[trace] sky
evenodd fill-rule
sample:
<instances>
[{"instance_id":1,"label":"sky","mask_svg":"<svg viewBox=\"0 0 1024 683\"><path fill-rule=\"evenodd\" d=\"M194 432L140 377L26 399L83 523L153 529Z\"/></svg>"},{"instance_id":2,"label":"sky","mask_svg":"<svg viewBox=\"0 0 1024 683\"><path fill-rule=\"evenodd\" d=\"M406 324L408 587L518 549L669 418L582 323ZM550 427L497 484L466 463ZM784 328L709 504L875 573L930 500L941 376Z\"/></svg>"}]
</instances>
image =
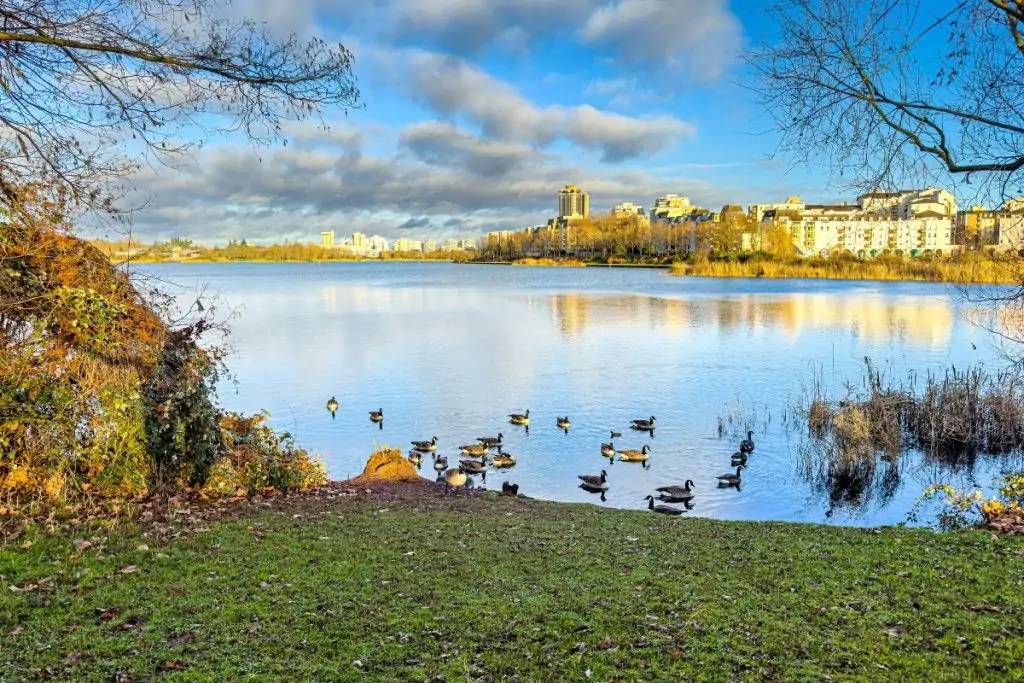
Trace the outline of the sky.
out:
<instances>
[{"instance_id":1,"label":"sky","mask_svg":"<svg viewBox=\"0 0 1024 683\"><path fill-rule=\"evenodd\" d=\"M232 13L266 23L277 31L343 43L355 56L354 71L362 95L358 110L324 112L328 131L312 120L287 127L288 143L259 149L236 137L212 139L175 167L149 166L138 176L132 200L145 206L134 215L133 233L144 239L188 238L209 244L245 239L255 242L317 241L321 231L378 233L391 240L479 236L489 231L539 225L556 214L558 189L572 182L591 192L591 211L606 212L617 202L631 201L646 207L666 192L687 196L696 205L718 210L726 203L778 202L795 193L812 202L846 198L819 169L794 167L774 155L777 140L769 117L757 104L742 51L771 38L771 20L762 3L748 0L261 0L233 0Z\"/></svg>"}]
</instances>

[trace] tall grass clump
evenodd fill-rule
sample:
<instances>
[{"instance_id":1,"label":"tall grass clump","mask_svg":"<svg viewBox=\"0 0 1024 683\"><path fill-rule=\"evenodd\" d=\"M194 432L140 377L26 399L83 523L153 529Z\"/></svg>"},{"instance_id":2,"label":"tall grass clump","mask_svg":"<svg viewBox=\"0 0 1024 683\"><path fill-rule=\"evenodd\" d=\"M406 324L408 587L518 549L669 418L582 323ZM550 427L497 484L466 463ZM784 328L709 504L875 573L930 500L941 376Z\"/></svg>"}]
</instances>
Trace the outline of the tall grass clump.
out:
<instances>
[{"instance_id":1,"label":"tall grass clump","mask_svg":"<svg viewBox=\"0 0 1024 683\"><path fill-rule=\"evenodd\" d=\"M804 455L805 472L835 494L864 491L875 481L879 468L884 466L886 478L898 477L900 454L909 448L919 449L929 459L949 468L971 463L978 454L1006 454L1024 449L1024 379L1016 369L992 372L980 366L963 369L951 368L943 374L930 373L922 378L910 373L905 380L893 378L866 358L861 382L847 385L842 399L830 401L819 382L814 384L797 411L803 416L811 439Z\"/></svg>"}]
</instances>

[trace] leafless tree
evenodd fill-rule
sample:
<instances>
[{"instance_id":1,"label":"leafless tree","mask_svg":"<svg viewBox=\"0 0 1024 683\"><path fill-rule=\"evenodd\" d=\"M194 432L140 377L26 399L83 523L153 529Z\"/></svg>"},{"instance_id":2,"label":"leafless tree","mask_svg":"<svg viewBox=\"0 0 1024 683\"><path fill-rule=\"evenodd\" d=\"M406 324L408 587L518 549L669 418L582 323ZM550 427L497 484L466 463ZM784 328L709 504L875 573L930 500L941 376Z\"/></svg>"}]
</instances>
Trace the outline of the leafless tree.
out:
<instances>
[{"instance_id":1,"label":"leafless tree","mask_svg":"<svg viewBox=\"0 0 1024 683\"><path fill-rule=\"evenodd\" d=\"M327 107L352 108L360 99L352 70L353 56L343 46L292 37L278 37L265 25L229 18L229 0L0 0L0 209L17 209L17 188L41 183L57 188L81 208L116 213L112 191L148 158L165 159L196 144L194 130L200 130L203 137L240 130L252 143L263 144L280 138L284 121L320 116Z\"/></svg>"},{"instance_id":2,"label":"leafless tree","mask_svg":"<svg viewBox=\"0 0 1024 683\"><path fill-rule=\"evenodd\" d=\"M870 188L891 187L910 180L960 178L981 196L993 201L1024 192L1024 0L779 0L768 14L779 35L778 42L761 46L748 57L759 77L758 92L782 135L781 150L801 161L827 162L842 181Z\"/></svg>"}]
</instances>

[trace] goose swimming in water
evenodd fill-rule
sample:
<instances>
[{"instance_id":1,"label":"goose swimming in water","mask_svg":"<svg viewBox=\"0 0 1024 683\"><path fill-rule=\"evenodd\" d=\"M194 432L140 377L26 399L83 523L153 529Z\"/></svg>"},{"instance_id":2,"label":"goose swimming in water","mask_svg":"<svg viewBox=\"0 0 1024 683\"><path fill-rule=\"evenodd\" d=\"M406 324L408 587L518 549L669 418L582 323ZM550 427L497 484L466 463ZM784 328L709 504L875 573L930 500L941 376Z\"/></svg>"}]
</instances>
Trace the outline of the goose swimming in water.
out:
<instances>
[{"instance_id":1,"label":"goose swimming in water","mask_svg":"<svg viewBox=\"0 0 1024 683\"><path fill-rule=\"evenodd\" d=\"M528 409L522 414L509 414L510 422L513 424L527 426L530 424L530 410Z\"/></svg>"},{"instance_id":2,"label":"goose swimming in water","mask_svg":"<svg viewBox=\"0 0 1024 683\"><path fill-rule=\"evenodd\" d=\"M742 441L739 446L739 452L745 455L751 454L755 450L755 445L752 438L753 434L753 431L748 431L747 438Z\"/></svg>"},{"instance_id":3,"label":"goose swimming in water","mask_svg":"<svg viewBox=\"0 0 1024 683\"><path fill-rule=\"evenodd\" d=\"M669 515L680 515L684 513L684 510L676 507L661 504L655 505L653 496L649 495L644 498L649 501L648 508L650 510L657 513Z\"/></svg>"},{"instance_id":4,"label":"goose swimming in water","mask_svg":"<svg viewBox=\"0 0 1024 683\"><path fill-rule=\"evenodd\" d=\"M614 431L610 431L610 438L613 439L618 438L622 436L621 432Z\"/></svg>"},{"instance_id":5,"label":"goose swimming in water","mask_svg":"<svg viewBox=\"0 0 1024 683\"><path fill-rule=\"evenodd\" d=\"M558 417L556 420L556 425L567 432L570 427L571 427L571 423L567 415L564 417Z\"/></svg>"},{"instance_id":6,"label":"goose swimming in water","mask_svg":"<svg viewBox=\"0 0 1024 683\"><path fill-rule=\"evenodd\" d=\"M482 461L468 460L460 460L460 469L469 474L485 474L487 468L486 457Z\"/></svg>"},{"instance_id":7,"label":"goose swimming in water","mask_svg":"<svg viewBox=\"0 0 1024 683\"><path fill-rule=\"evenodd\" d=\"M732 466L746 465L747 461L747 455L738 451L733 453L731 457L731 462Z\"/></svg>"},{"instance_id":8,"label":"goose swimming in water","mask_svg":"<svg viewBox=\"0 0 1024 683\"><path fill-rule=\"evenodd\" d=\"M691 488L693 484L692 480L687 480L682 487L676 485L660 487L655 490L661 493L662 500L681 501L693 499L694 494Z\"/></svg>"},{"instance_id":9,"label":"goose swimming in water","mask_svg":"<svg viewBox=\"0 0 1024 683\"><path fill-rule=\"evenodd\" d=\"M500 432L496 437L491 437L487 436L483 437L478 437L477 440L478 441L489 448L494 448L496 447L500 449L502 442L503 436Z\"/></svg>"},{"instance_id":10,"label":"goose swimming in water","mask_svg":"<svg viewBox=\"0 0 1024 683\"><path fill-rule=\"evenodd\" d=\"M513 454L506 453L500 454L494 457L491 463L493 467L501 469L513 467L516 463L516 458Z\"/></svg>"},{"instance_id":11,"label":"goose swimming in water","mask_svg":"<svg viewBox=\"0 0 1024 683\"><path fill-rule=\"evenodd\" d=\"M737 466L735 474L727 473L720 475L717 478L720 485L729 486L739 486L741 479L740 473L741 475L742 466Z\"/></svg>"},{"instance_id":12,"label":"goose swimming in water","mask_svg":"<svg viewBox=\"0 0 1024 683\"><path fill-rule=\"evenodd\" d=\"M331 413L332 419L336 419L336 413L339 408L339 403L333 395L327 402L326 406L327 410Z\"/></svg>"},{"instance_id":13,"label":"goose swimming in water","mask_svg":"<svg viewBox=\"0 0 1024 683\"><path fill-rule=\"evenodd\" d=\"M626 450L618 451L620 461L627 462L646 462L649 458L650 447L645 444L641 450Z\"/></svg>"},{"instance_id":14,"label":"goose swimming in water","mask_svg":"<svg viewBox=\"0 0 1024 683\"><path fill-rule=\"evenodd\" d=\"M578 478L583 482L582 486L586 489L594 491L604 491L608 488L606 471L602 470L600 475L578 475Z\"/></svg>"},{"instance_id":15,"label":"goose swimming in water","mask_svg":"<svg viewBox=\"0 0 1024 683\"><path fill-rule=\"evenodd\" d=\"M601 443L601 455L610 459L614 459L615 453L614 443Z\"/></svg>"},{"instance_id":16,"label":"goose swimming in water","mask_svg":"<svg viewBox=\"0 0 1024 683\"><path fill-rule=\"evenodd\" d=\"M384 414L382 408L377 411L370 411L369 417L372 422L378 423L383 421Z\"/></svg>"},{"instance_id":17,"label":"goose swimming in water","mask_svg":"<svg viewBox=\"0 0 1024 683\"><path fill-rule=\"evenodd\" d=\"M433 466L436 471L440 472L448 468L448 462L447 458L442 457L438 457L435 455Z\"/></svg>"},{"instance_id":18,"label":"goose swimming in water","mask_svg":"<svg viewBox=\"0 0 1024 683\"><path fill-rule=\"evenodd\" d=\"M436 450L437 437L435 436L429 441L411 441L414 450L425 452L435 452Z\"/></svg>"},{"instance_id":19,"label":"goose swimming in water","mask_svg":"<svg viewBox=\"0 0 1024 683\"><path fill-rule=\"evenodd\" d=\"M487 455L489 452L489 448L485 445L479 443L477 444L469 444L458 447L460 451L468 455L476 457L481 457Z\"/></svg>"},{"instance_id":20,"label":"goose swimming in water","mask_svg":"<svg viewBox=\"0 0 1024 683\"><path fill-rule=\"evenodd\" d=\"M631 428L640 431L650 431L654 429L655 417L652 415L649 420L638 419L632 420Z\"/></svg>"}]
</instances>

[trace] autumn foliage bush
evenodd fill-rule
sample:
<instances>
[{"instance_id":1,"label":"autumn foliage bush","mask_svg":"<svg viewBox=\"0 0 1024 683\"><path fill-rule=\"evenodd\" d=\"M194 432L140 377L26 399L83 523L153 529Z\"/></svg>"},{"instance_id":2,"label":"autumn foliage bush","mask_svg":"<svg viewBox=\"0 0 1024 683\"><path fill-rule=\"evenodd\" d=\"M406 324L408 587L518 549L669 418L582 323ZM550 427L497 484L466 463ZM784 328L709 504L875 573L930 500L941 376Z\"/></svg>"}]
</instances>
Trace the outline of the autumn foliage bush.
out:
<instances>
[{"instance_id":1,"label":"autumn foliage bush","mask_svg":"<svg viewBox=\"0 0 1024 683\"><path fill-rule=\"evenodd\" d=\"M214 389L223 369L218 349L201 347L200 338L210 325L202 319L172 325L169 304L155 292L146 291L93 246L71 234L61 199L27 189L19 200L25 210L0 216L0 506L9 509L68 502L82 496L138 496L184 484L203 487L215 465L240 444L225 437ZM300 456L284 439L280 448L264 450L262 480L285 489L311 478L294 474L309 455ZM256 431L265 442L274 440L264 424ZM280 455L280 466L266 463Z\"/></svg>"}]
</instances>

